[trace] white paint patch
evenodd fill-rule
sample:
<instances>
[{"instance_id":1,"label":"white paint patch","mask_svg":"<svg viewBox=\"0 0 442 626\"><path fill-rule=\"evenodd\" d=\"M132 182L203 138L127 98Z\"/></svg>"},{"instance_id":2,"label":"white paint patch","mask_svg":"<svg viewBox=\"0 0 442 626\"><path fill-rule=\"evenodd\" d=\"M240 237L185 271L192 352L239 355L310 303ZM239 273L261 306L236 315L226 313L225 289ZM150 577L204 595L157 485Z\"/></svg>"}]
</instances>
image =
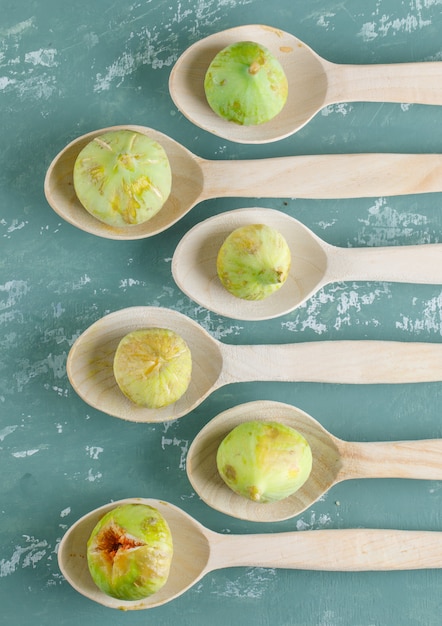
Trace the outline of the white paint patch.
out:
<instances>
[{"instance_id":1,"label":"white paint patch","mask_svg":"<svg viewBox=\"0 0 442 626\"><path fill-rule=\"evenodd\" d=\"M409 311L407 314L402 314L400 318L395 325L398 329L415 334L419 334L423 332L428 333L428 332L442 336L442 293L423 303L423 309L413 316Z\"/></svg>"},{"instance_id":2,"label":"white paint patch","mask_svg":"<svg viewBox=\"0 0 442 626\"><path fill-rule=\"evenodd\" d=\"M12 453L12 456L16 458L24 458L32 456L40 451L40 449L36 448L38 449L33 449L21 451L19 451Z\"/></svg>"},{"instance_id":3,"label":"white paint patch","mask_svg":"<svg viewBox=\"0 0 442 626\"><path fill-rule=\"evenodd\" d=\"M53 67L57 66L56 57L57 53L57 49L45 49L41 48L38 50L25 53L24 60L25 63L29 63L35 66Z\"/></svg>"},{"instance_id":4,"label":"white paint patch","mask_svg":"<svg viewBox=\"0 0 442 626\"><path fill-rule=\"evenodd\" d=\"M98 446L86 446L86 451L87 451L90 458L94 460L97 460L99 456L103 451L103 448Z\"/></svg>"},{"instance_id":5,"label":"white paint patch","mask_svg":"<svg viewBox=\"0 0 442 626\"><path fill-rule=\"evenodd\" d=\"M119 288L125 290L128 288L135 286L142 286L144 287L148 285L145 281L141 281L136 279L128 278L124 278L126 279L121 279L119 283Z\"/></svg>"},{"instance_id":6,"label":"white paint patch","mask_svg":"<svg viewBox=\"0 0 442 626\"><path fill-rule=\"evenodd\" d=\"M354 325L379 326L381 322L369 315L370 306L377 301L385 298L390 299L390 289L388 283L376 283L376 287L367 294L367 284L349 283L336 283L326 287L310 297L294 314L294 318L282 323L282 327L291 332L301 332L308 329L320 335L332 329L338 330L343 327L348 327Z\"/></svg>"},{"instance_id":7,"label":"white paint patch","mask_svg":"<svg viewBox=\"0 0 442 626\"><path fill-rule=\"evenodd\" d=\"M328 13L321 14L318 18L316 22L317 25L324 28L328 30L330 26L330 22L331 18L335 17L335 15L337 14L328 12Z\"/></svg>"},{"instance_id":8,"label":"white paint patch","mask_svg":"<svg viewBox=\"0 0 442 626\"><path fill-rule=\"evenodd\" d=\"M327 105L321 109L321 115L327 117L330 115L337 114L345 116L353 110L353 105L349 103L335 103L337 104Z\"/></svg>"},{"instance_id":9,"label":"white paint patch","mask_svg":"<svg viewBox=\"0 0 442 626\"><path fill-rule=\"evenodd\" d=\"M89 468L88 473L86 480L90 482L94 482L102 478L102 473L100 472L95 472L95 474L91 468L90 470Z\"/></svg>"},{"instance_id":10,"label":"white paint patch","mask_svg":"<svg viewBox=\"0 0 442 626\"><path fill-rule=\"evenodd\" d=\"M430 242L430 237L426 227L428 220L427 216L421 214L409 212L405 213L401 213L389 206L386 198L382 197L375 200L375 203L369 207L367 217L358 220L362 227L353 245L360 246L377 246L388 245L394 240L415 237L418 226L420 235L419 241L413 242L421 244Z\"/></svg>"},{"instance_id":11,"label":"white paint patch","mask_svg":"<svg viewBox=\"0 0 442 626\"><path fill-rule=\"evenodd\" d=\"M5 438L14 432L18 427L18 425L12 425L10 426L4 427L0 432L0 442L3 442Z\"/></svg>"},{"instance_id":12,"label":"white paint patch","mask_svg":"<svg viewBox=\"0 0 442 626\"><path fill-rule=\"evenodd\" d=\"M330 515L326 514L320 514L318 517L315 512L311 511L310 519L306 520L303 518L299 519L296 524L297 530L301 531L322 528L326 526L331 523L331 519Z\"/></svg>"},{"instance_id":13,"label":"white paint patch","mask_svg":"<svg viewBox=\"0 0 442 626\"><path fill-rule=\"evenodd\" d=\"M434 7L442 4L442 0L409 0L396 5L397 9L395 15L382 13L378 2L376 9L372 15L373 19L362 24L361 28L358 34L365 42L371 42L380 37L382 38L393 35L400 32L411 33L424 29L432 24L432 16L434 13Z\"/></svg>"},{"instance_id":14,"label":"white paint patch","mask_svg":"<svg viewBox=\"0 0 442 626\"><path fill-rule=\"evenodd\" d=\"M189 446L189 440L180 440L175 437L169 438L162 436L161 442L161 446L164 451L168 446L172 446L179 447L181 453L179 461L179 467L180 471L185 469L186 458Z\"/></svg>"},{"instance_id":15,"label":"white paint patch","mask_svg":"<svg viewBox=\"0 0 442 626\"><path fill-rule=\"evenodd\" d=\"M27 31L35 27L36 17L32 17L20 22L6 29L0 29L0 36L7 38L17 38Z\"/></svg>"},{"instance_id":16,"label":"white paint patch","mask_svg":"<svg viewBox=\"0 0 442 626\"><path fill-rule=\"evenodd\" d=\"M29 293L30 288L27 282L23 280L11 280L0 286L0 306L0 310L7 309L16 306L23 297Z\"/></svg>"},{"instance_id":17,"label":"white paint patch","mask_svg":"<svg viewBox=\"0 0 442 626\"><path fill-rule=\"evenodd\" d=\"M48 542L45 540L40 540L28 535L23 535L25 542L25 546L15 546L14 551L9 559L0 559L0 578L13 574L19 567L24 568L30 567L35 568L38 562L42 560L47 553L49 546Z\"/></svg>"},{"instance_id":18,"label":"white paint patch","mask_svg":"<svg viewBox=\"0 0 442 626\"><path fill-rule=\"evenodd\" d=\"M101 72L97 73L94 86L94 92L108 91L112 85L119 87L129 77L143 66L147 66L154 70L172 66L183 51L179 46L177 32L181 29L180 24L185 20L195 40L199 38L200 27L208 26L212 27L216 21L225 15L226 11L230 8L251 4L255 0L196 0L189 9L183 11L180 3L175 7L165 7L162 28L154 26L144 26L137 30L132 32L125 48L118 57ZM132 13L134 9L138 9L139 5L135 4L127 8L127 23L135 22ZM143 16L144 22L148 23L147 16Z\"/></svg>"},{"instance_id":19,"label":"white paint patch","mask_svg":"<svg viewBox=\"0 0 442 626\"><path fill-rule=\"evenodd\" d=\"M257 567L253 568L247 568L241 573L234 577L228 579L221 584L212 582L210 593L215 596L234 598L259 599L268 590L269 584L273 582L276 576L276 570L273 568L264 568ZM198 590L206 592L206 589L201 585Z\"/></svg>"}]
</instances>

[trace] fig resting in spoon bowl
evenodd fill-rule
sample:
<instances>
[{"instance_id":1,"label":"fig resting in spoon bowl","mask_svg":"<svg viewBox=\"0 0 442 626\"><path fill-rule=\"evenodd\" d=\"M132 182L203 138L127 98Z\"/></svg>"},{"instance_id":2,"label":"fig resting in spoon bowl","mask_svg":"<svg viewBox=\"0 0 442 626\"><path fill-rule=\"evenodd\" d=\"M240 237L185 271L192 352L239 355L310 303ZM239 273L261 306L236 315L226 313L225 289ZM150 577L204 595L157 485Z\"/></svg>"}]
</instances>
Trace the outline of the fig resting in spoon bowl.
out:
<instances>
[{"instance_id":1,"label":"fig resting in spoon bowl","mask_svg":"<svg viewBox=\"0 0 442 626\"><path fill-rule=\"evenodd\" d=\"M442 105L442 61L363 65L348 65L332 63L323 58L295 36L282 30L261 24L252 24L232 28L215 33L196 42L183 52L172 69L169 80L169 92L176 106L191 122L205 130L233 142L255 144L266 143L282 139L298 131L324 107L333 103L354 101L412 103ZM230 45L242 41L253 41L266 47L278 60L284 69L288 82L288 99L281 112L270 121L254 126L243 126L224 119L212 111L208 104L204 89L204 78L210 63L218 52Z\"/></svg>"},{"instance_id":2,"label":"fig resting in spoon bowl","mask_svg":"<svg viewBox=\"0 0 442 626\"><path fill-rule=\"evenodd\" d=\"M318 341L289 344L257 345L230 345L215 339L195 321L183 314L167 308L140 306L115 311L96 321L77 338L68 355L66 366L68 377L73 388L81 398L91 406L112 416L134 422L162 422L178 418L190 412L199 405L212 393L225 385L241 382L274 381L285 382L312 382L336 384L395 384L442 381L442 344L434 343L367 340ZM135 405L119 390L113 371L113 361L116 348L121 338L131 331L150 327L168 328L181 336L189 347L192 357L192 375L187 391L176 403L159 409L150 409Z\"/></svg>"},{"instance_id":3,"label":"fig resting in spoon bowl","mask_svg":"<svg viewBox=\"0 0 442 626\"><path fill-rule=\"evenodd\" d=\"M442 480L442 439L415 441L385 442L347 442L332 435L315 419L297 407L274 401L252 401L224 411L207 423L194 439L187 454L186 467L189 480L197 493L206 504L227 515L254 522L277 522L296 516L313 504L335 485L344 480L367 478L400 478L434 480ZM233 492L224 482L218 472L216 458L218 447L226 435L239 424L254 420L279 422L296 430L309 442L313 457L312 468L309 478L295 493L279 501L266 503L257 503Z\"/></svg>"},{"instance_id":4,"label":"fig resting in spoon bowl","mask_svg":"<svg viewBox=\"0 0 442 626\"><path fill-rule=\"evenodd\" d=\"M58 561L62 574L74 589L89 599L106 607L125 611L148 609L163 605L180 596L210 572L229 567L257 567L338 571L376 571L442 568L442 533L434 531L417 531L382 529L337 529L259 534L221 534L205 527L187 513L171 503L155 499L141 498L128 498L104 505L83 516L67 530L60 543L58 551ZM116 506L124 503L142 503L156 508L166 520L172 533L174 550L169 577L165 585L157 592L143 600L133 601L121 601L106 595L95 586L89 573L86 557L86 544L93 527L104 514Z\"/></svg>"},{"instance_id":5,"label":"fig resting in spoon bowl","mask_svg":"<svg viewBox=\"0 0 442 626\"><path fill-rule=\"evenodd\" d=\"M263 208L246 208L228 211L202 221L187 232L176 247L172 262L172 272L175 282L182 291L197 303L214 312L229 318L254 321L270 319L290 313L327 284L339 281L386 281L408 283L442 284L442 244L428 244L384 247L344 248L330 245L293 217L281 211ZM234 229L251 224L265 224L280 232L286 240L291 252L291 264L288 278L282 287L264 299L251 301L234 296L222 285L217 272L217 258L218 252L225 239Z\"/></svg>"},{"instance_id":6,"label":"fig resting in spoon bowl","mask_svg":"<svg viewBox=\"0 0 442 626\"><path fill-rule=\"evenodd\" d=\"M301 156L246 160L209 160L199 157L163 133L144 126L120 125L93 131L74 139L54 157L45 175L44 190L47 201L54 211L69 223L91 234L115 240L134 240L153 236L172 226L191 210L197 203L211 198L230 197L329 198L369 197L435 192L442 192L442 154L366 154ZM160 144L167 154L172 173L172 190L166 202L155 216L141 224L118 227L105 224L88 213L75 195L73 179L74 164L80 152L91 141L107 131L130 130L144 134Z\"/></svg>"}]
</instances>

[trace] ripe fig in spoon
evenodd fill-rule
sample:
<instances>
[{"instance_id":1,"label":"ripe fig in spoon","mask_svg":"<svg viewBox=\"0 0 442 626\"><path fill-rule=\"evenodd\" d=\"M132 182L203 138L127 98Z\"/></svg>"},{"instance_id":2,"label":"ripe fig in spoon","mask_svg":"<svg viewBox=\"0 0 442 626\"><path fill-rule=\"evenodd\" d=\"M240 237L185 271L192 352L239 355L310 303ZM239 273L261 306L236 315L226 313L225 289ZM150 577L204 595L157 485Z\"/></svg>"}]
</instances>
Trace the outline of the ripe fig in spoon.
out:
<instances>
[{"instance_id":1,"label":"ripe fig in spoon","mask_svg":"<svg viewBox=\"0 0 442 626\"><path fill-rule=\"evenodd\" d=\"M97 219L111 226L118 227L141 224L152 218L163 206L171 192L172 178L171 168L167 154L160 144L139 132L121 129L107 132L91 140L79 153L74 164L73 178L76 195L85 209Z\"/></svg>"},{"instance_id":2,"label":"ripe fig in spoon","mask_svg":"<svg viewBox=\"0 0 442 626\"><path fill-rule=\"evenodd\" d=\"M234 230L225 240L219 250L217 257L217 271L219 279L225 288L236 297L248 300L263 300L282 287L288 277L291 263L291 256L290 249L283 235L277 230L265 224L248 224Z\"/></svg>"},{"instance_id":3,"label":"ripe fig in spoon","mask_svg":"<svg viewBox=\"0 0 442 626\"><path fill-rule=\"evenodd\" d=\"M218 471L222 479L235 493L258 503L266 503L282 500L296 492L308 480L312 467L312 453L308 441L296 430L284 424L274 421L251 420L240 424L228 433L218 447L216 461Z\"/></svg>"},{"instance_id":4,"label":"ripe fig in spoon","mask_svg":"<svg viewBox=\"0 0 442 626\"><path fill-rule=\"evenodd\" d=\"M166 521L157 509L148 505L135 503L117 506L104 515L94 528L87 543L87 561L91 576L97 586L107 595L123 600L133 601L148 597L162 588L168 579L173 553L173 544L171 532Z\"/></svg>"},{"instance_id":5,"label":"ripe fig in spoon","mask_svg":"<svg viewBox=\"0 0 442 626\"><path fill-rule=\"evenodd\" d=\"M114 356L113 369L116 381L121 391L133 402L137 405L155 409L167 406L177 401L186 391L191 380L192 364L192 357L188 345L180 335L169 329L159 328L147 328L133 331L124 336L119 343Z\"/></svg>"},{"instance_id":6,"label":"ripe fig in spoon","mask_svg":"<svg viewBox=\"0 0 442 626\"><path fill-rule=\"evenodd\" d=\"M278 60L266 47L251 41L242 41L231 44L218 52L210 64L205 75L204 88L208 103L214 112L222 118L245 126L262 124L274 118L282 109L286 102L288 94L288 82L284 71Z\"/></svg>"}]
</instances>

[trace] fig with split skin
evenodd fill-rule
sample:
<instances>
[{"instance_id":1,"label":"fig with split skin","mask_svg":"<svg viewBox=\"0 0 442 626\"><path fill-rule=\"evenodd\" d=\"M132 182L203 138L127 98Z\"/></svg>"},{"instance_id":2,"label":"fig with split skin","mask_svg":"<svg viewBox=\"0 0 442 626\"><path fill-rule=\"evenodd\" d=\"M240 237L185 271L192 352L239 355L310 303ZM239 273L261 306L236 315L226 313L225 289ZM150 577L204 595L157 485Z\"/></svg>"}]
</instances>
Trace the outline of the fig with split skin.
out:
<instances>
[{"instance_id":1,"label":"fig with split skin","mask_svg":"<svg viewBox=\"0 0 442 626\"><path fill-rule=\"evenodd\" d=\"M227 434L218 447L216 461L218 472L228 487L237 494L258 503L265 503L279 501L291 495L301 488L308 478L312 467L312 454L310 446L304 436L289 426L273 421L251 420L240 424Z\"/></svg>"},{"instance_id":2,"label":"fig with split skin","mask_svg":"<svg viewBox=\"0 0 442 626\"><path fill-rule=\"evenodd\" d=\"M87 542L87 562L91 577L100 590L112 597L129 601L140 600L153 594L163 587L168 578L173 554L173 540L168 524L158 510L148 505L139 503L129 503L118 506L105 514L94 528Z\"/></svg>"},{"instance_id":3,"label":"fig with split skin","mask_svg":"<svg viewBox=\"0 0 442 626\"><path fill-rule=\"evenodd\" d=\"M249 41L240 41L232 44L218 52L210 64L206 73L204 83L204 88L207 101L212 110L222 118L244 126L258 125L269 121L278 115L286 103L288 94L288 82L284 71L278 59L264 46L258 43Z\"/></svg>"},{"instance_id":4,"label":"fig with split skin","mask_svg":"<svg viewBox=\"0 0 442 626\"><path fill-rule=\"evenodd\" d=\"M251 224L237 228L225 239L218 252L216 264L218 276L223 286L234 296L247 300L263 300L282 287L288 277L291 264L291 256L290 249L285 239L279 231L265 224Z\"/></svg>"},{"instance_id":5,"label":"fig with split skin","mask_svg":"<svg viewBox=\"0 0 442 626\"><path fill-rule=\"evenodd\" d=\"M174 403L185 393L190 383L192 370L192 357L189 347L183 338L172 330L163 328L147 328L133 331L124 336L120 341L115 352L113 364L114 375L119 388L136 405L154 409L164 407Z\"/></svg>"},{"instance_id":6,"label":"fig with split skin","mask_svg":"<svg viewBox=\"0 0 442 626\"><path fill-rule=\"evenodd\" d=\"M130 130L123 129L106 132L90 141L80 152L75 161L73 174L74 188L79 201L88 212L100 221L115 227L124 227L140 224L149 220L161 209L171 192L172 178L171 168L167 154L160 144L142 133Z\"/></svg>"}]
</instances>

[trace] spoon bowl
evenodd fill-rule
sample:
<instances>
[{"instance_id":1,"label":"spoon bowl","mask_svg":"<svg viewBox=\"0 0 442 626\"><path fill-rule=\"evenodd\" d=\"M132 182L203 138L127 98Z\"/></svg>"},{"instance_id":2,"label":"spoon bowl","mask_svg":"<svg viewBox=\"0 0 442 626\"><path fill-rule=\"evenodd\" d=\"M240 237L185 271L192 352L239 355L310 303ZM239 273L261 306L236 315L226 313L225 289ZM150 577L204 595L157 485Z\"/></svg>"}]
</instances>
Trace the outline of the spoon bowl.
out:
<instances>
[{"instance_id":1,"label":"spoon bowl","mask_svg":"<svg viewBox=\"0 0 442 626\"><path fill-rule=\"evenodd\" d=\"M271 142L282 139L301 129L326 105L346 101L404 102L428 104L442 104L442 88L440 84L442 73L442 62L363 66L339 65L325 60L304 43L293 35L276 28L259 24L251 24L228 29L211 35L193 44L179 57L170 74L169 85L170 95L176 106L191 122L211 133L234 142L255 144ZM241 41L253 41L267 47L280 62L286 74L289 86L287 102L281 112L269 122L255 126L242 126L223 119L214 113L208 105L204 90L204 78L209 65L218 52L229 45Z\"/></svg>"},{"instance_id":2,"label":"spoon bowl","mask_svg":"<svg viewBox=\"0 0 442 626\"><path fill-rule=\"evenodd\" d=\"M416 531L373 529L331 529L311 531L240 535L222 534L207 529L185 512L172 504L159 500L139 498L129 498L105 505L83 516L67 530L59 545L58 562L62 574L74 589L89 599L107 607L124 611L154 608L177 598L211 571L237 566L336 571L372 571L421 569L442 567L442 533L433 531ZM158 509L169 525L173 540L174 550L169 577L162 589L144 600L131 602L118 600L106 595L94 585L87 566L87 540L94 526L103 515L112 508L124 503L143 503Z\"/></svg>"},{"instance_id":3,"label":"spoon bowl","mask_svg":"<svg viewBox=\"0 0 442 626\"><path fill-rule=\"evenodd\" d=\"M328 246L297 220L278 210L262 208L248 208L229 211L200 222L186 233L177 246L172 259L172 275L178 287L193 300L208 309L221 315L235 319L255 321L270 319L284 315L298 307L316 291L323 286L327 268L327 254ZM290 271L286 281L282 287L263 300L250 301L236 297L225 288L219 279L216 265L218 252L225 239L233 230L251 224L266 224L283 234L291 251L291 262Z\"/></svg>"},{"instance_id":4,"label":"spoon bowl","mask_svg":"<svg viewBox=\"0 0 442 626\"><path fill-rule=\"evenodd\" d=\"M44 186L45 194L49 204L61 217L71 224L87 232L106 238L122 240L133 240L152 236L171 226L183 216L198 200L202 190L203 178L198 162L188 150L161 132L143 126L129 125L120 125L97 130L78 137L61 150L53 160L47 171ZM81 150L96 137L106 132L124 129L142 133L161 144L167 154L173 175L171 194L159 212L151 219L141 224L124 227L114 227L100 221L86 211L76 196L73 183L73 170L76 159Z\"/></svg>"},{"instance_id":5,"label":"spoon bowl","mask_svg":"<svg viewBox=\"0 0 442 626\"><path fill-rule=\"evenodd\" d=\"M207 564L210 552L209 544L198 522L173 505L162 501L142 498L128 498L104 505L83 516L66 532L60 544L58 552L58 561L62 573L72 587L93 601L108 607L123 610L140 610L160 605L179 595L198 580ZM123 601L107 595L96 586L89 572L86 557L86 547L87 541L94 527L105 513L119 505L130 503L137 503L149 505L157 509L166 520L172 533L174 552L169 577L163 588L146 599L134 601Z\"/></svg>"},{"instance_id":6,"label":"spoon bowl","mask_svg":"<svg viewBox=\"0 0 442 626\"><path fill-rule=\"evenodd\" d=\"M90 326L77 340L72 347L67 360L67 374L74 388L80 396L92 406L109 414L129 421L142 422L160 422L174 419L188 412L206 397L219 378L223 364L223 358L217 343L201 326L186 316L171 310L159 307L131 307L107 315ZM174 404L158 409L151 409L138 406L132 402L120 391L113 373L113 360L116 349L121 339L130 332L148 327L156 327L167 328L179 334L190 347L192 355L192 374L189 386L185 394Z\"/></svg>"},{"instance_id":7,"label":"spoon bowl","mask_svg":"<svg viewBox=\"0 0 442 626\"><path fill-rule=\"evenodd\" d=\"M427 440L415 442L369 443L351 443L343 441L329 433L320 423L299 408L276 401L255 401L236 406L221 413L206 424L192 442L187 455L186 468L189 480L200 498L211 507L230 516L254 522L277 522L297 516L318 500L337 483L352 478L373 478L377 477L414 478L440 480L442 476L442 440ZM270 503L257 503L235 493L225 484L217 470L216 456L219 445L226 435L239 424L253 420L279 422L295 429L307 439L312 451L313 462L310 476L300 489L285 499Z\"/></svg>"},{"instance_id":8,"label":"spoon bowl","mask_svg":"<svg viewBox=\"0 0 442 626\"><path fill-rule=\"evenodd\" d=\"M285 382L312 382L338 384L391 384L442 381L442 344L432 343L365 340L359 341L318 341L293 344L257 345L232 345L223 343L213 337L195 321L183 314L165 307L131 307L110 313L94 323L77 338L69 352L66 365L67 374L72 387L83 400L93 407L115 417L136 422L161 422L178 418L190 412L223 385L241 382L274 381ZM139 407L126 398L117 385L113 372L113 361L116 348L122 337L135 330L150 327L167 328L177 333L188 343L192 356L192 377L186 393L174 404L158 409Z\"/></svg>"},{"instance_id":9,"label":"spoon bowl","mask_svg":"<svg viewBox=\"0 0 442 626\"><path fill-rule=\"evenodd\" d=\"M209 36L193 44L178 59L171 72L169 83L170 94L176 106L191 122L208 131L223 138L240 143L265 143L284 138L303 126L325 105L327 92L327 74L324 62L313 50L292 35L281 30L263 25L246 25L225 30ZM282 65L289 83L288 98L283 110L272 120L258 126L243 126L224 120L214 113L207 103L204 88L204 80L209 64L220 50L234 43L247 40L257 42L269 49Z\"/></svg>"},{"instance_id":10,"label":"spoon bowl","mask_svg":"<svg viewBox=\"0 0 442 626\"><path fill-rule=\"evenodd\" d=\"M60 151L52 161L45 176L44 189L47 200L56 213L69 223L89 233L106 238L120 240L131 240L151 237L171 227L201 201L211 198L228 197L246 197L252 194L261 197L339 198L436 192L442 191L442 155L436 154L367 154L308 156L299 156L252 160L222 160L218 161L202 159L163 133L144 126L127 125L110 127L88 133L75 139ZM105 224L87 212L76 196L73 183L73 170L78 153L95 137L106 132L123 129L143 133L160 144L167 153L172 172L172 185L171 194L159 212L151 219L141 224L116 227ZM351 169L352 177L347 175Z\"/></svg>"},{"instance_id":11,"label":"spoon bowl","mask_svg":"<svg viewBox=\"0 0 442 626\"><path fill-rule=\"evenodd\" d=\"M234 319L254 321L270 319L290 313L327 284L336 281L367 280L438 284L442 282L442 244L343 249L329 244L321 239L295 218L280 211L264 208L248 208L228 211L200 222L187 232L176 247L172 262L172 275L178 287L195 302L216 313ZM218 252L226 237L236 228L257 223L265 224L283 233L291 252L291 265L288 278L282 287L263 300L251 301L235 297L222 284L218 277L216 264Z\"/></svg>"}]
</instances>

